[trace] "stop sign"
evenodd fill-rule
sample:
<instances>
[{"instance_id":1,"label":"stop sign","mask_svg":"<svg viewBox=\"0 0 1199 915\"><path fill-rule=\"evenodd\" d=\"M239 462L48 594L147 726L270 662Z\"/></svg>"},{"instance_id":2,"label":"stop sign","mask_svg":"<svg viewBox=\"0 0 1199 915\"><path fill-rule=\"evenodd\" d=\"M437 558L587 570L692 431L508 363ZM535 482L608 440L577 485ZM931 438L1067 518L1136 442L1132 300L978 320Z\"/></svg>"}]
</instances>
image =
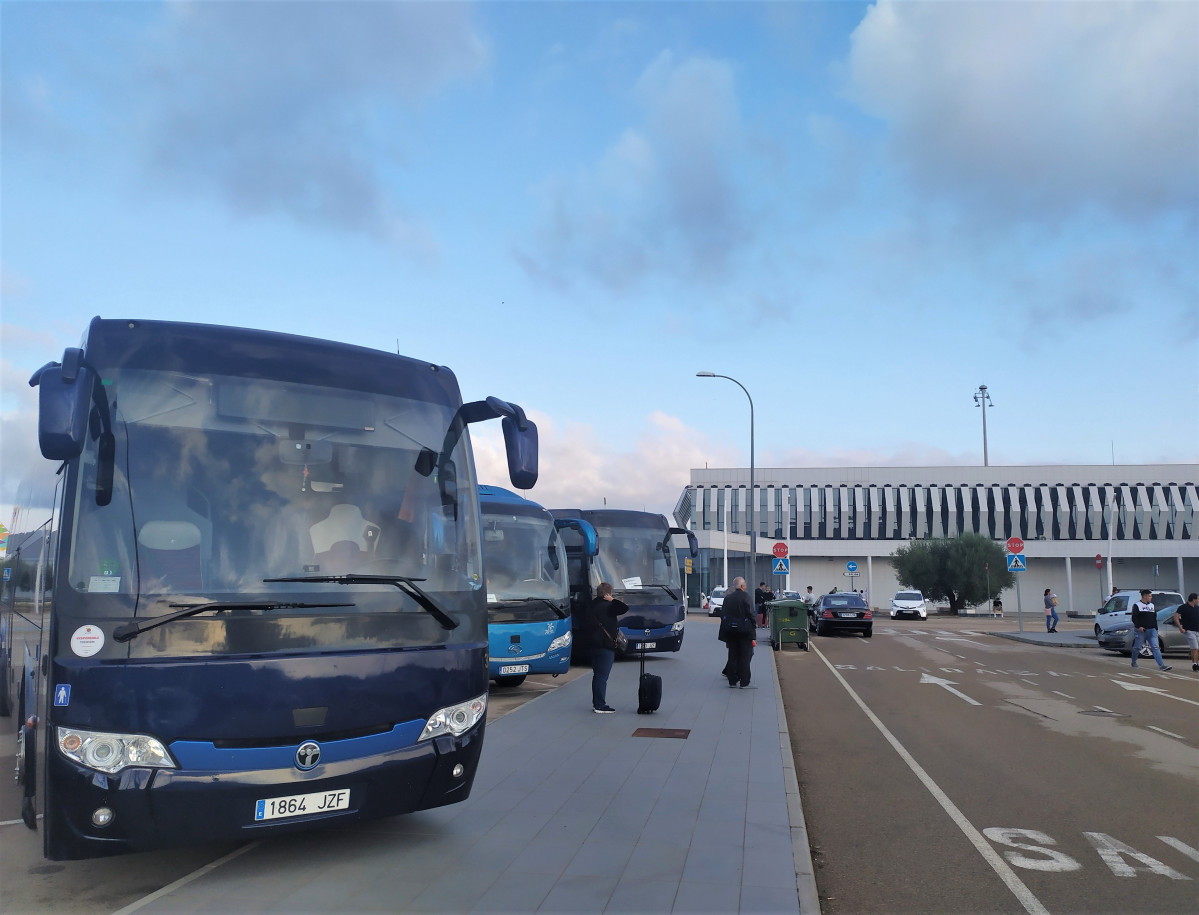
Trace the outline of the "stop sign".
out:
<instances>
[{"instance_id":1,"label":"stop sign","mask_svg":"<svg viewBox=\"0 0 1199 915\"><path fill-rule=\"evenodd\" d=\"M1016 554L1023 552L1025 543L1020 537L1013 536L1006 541L1006 547L1009 553Z\"/></svg>"},{"instance_id":2,"label":"stop sign","mask_svg":"<svg viewBox=\"0 0 1199 915\"><path fill-rule=\"evenodd\" d=\"M783 542L776 542L773 547L773 555L778 559L787 558L789 551L787 544Z\"/></svg>"},{"instance_id":3,"label":"stop sign","mask_svg":"<svg viewBox=\"0 0 1199 915\"><path fill-rule=\"evenodd\" d=\"M1095 555L1095 565L1097 569L1102 569L1104 565L1104 557L1100 554Z\"/></svg>"}]
</instances>

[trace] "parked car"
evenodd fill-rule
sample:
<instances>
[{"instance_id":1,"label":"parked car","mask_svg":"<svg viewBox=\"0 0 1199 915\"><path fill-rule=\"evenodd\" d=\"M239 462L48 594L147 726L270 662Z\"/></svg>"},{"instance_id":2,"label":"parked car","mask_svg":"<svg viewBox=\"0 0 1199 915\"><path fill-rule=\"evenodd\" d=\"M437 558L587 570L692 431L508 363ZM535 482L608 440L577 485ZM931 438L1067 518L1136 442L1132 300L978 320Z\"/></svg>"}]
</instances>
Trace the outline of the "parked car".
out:
<instances>
[{"instance_id":1,"label":"parked car","mask_svg":"<svg viewBox=\"0 0 1199 915\"><path fill-rule=\"evenodd\" d=\"M1116 627L1120 624L1130 625L1132 603L1140 600L1140 589L1119 590L1108 598L1105 604L1097 610L1094 629L1097 639L1102 632ZM1152 601L1157 608L1180 604L1184 601L1181 593L1170 591L1152 591Z\"/></svg>"},{"instance_id":2,"label":"parked car","mask_svg":"<svg viewBox=\"0 0 1199 915\"><path fill-rule=\"evenodd\" d=\"M897 592L891 601L890 618L895 619L901 616L915 616L923 620L927 619L926 601L921 592L912 590L903 590Z\"/></svg>"},{"instance_id":3,"label":"parked car","mask_svg":"<svg viewBox=\"0 0 1199 915\"><path fill-rule=\"evenodd\" d=\"M1096 632L1099 647L1126 655L1131 655L1134 636L1134 630L1130 618L1109 621L1111 625ZM1177 611L1181 602L1157 609L1159 647L1163 655L1169 650L1186 651L1188 647L1185 637L1174 625L1168 622ZM1153 655L1147 645L1143 645L1139 656L1147 658Z\"/></svg>"},{"instance_id":4,"label":"parked car","mask_svg":"<svg viewBox=\"0 0 1199 915\"><path fill-rule=\"evenodd\" d=\"M708 597L706 605L710 617L720 616L724 599L728 589L724 587L716 587Z\"/></svg>"},{"instance_id":5,"label":"parked car","mask_svg":"<svg viewBox=\"0 0 1199 915\"><path fill-rule=\"evenodd\" d=\"M816 603L808 609L809 621L809 630L819 635L828 635L841 631L860 634L868 638L872 636L872 614L862 597L851 592L839 592L822 595Z\"/></svg>"}]
</instances>

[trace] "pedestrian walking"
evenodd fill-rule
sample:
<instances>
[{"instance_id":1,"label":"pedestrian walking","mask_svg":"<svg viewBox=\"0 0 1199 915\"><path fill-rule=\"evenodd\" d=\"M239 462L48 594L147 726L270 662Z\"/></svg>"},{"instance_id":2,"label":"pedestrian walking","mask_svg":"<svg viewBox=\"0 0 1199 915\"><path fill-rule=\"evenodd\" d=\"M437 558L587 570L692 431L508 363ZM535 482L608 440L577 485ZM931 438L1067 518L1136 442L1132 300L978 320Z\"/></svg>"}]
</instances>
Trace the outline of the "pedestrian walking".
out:
<instances>
[{"instance_id":1,"label":"pedestrian walking","mask_svg":"<svg viewBox=\"0 0 1199 915\"><path fill-rule=\"evenodd\" d=\"M592 627L591 637L592 689L593 711L597 714L610 714L616 710L606 703L607 682L614 663L616 650L619 642L623 637L619 628L618 617L628 612L629 607L622 601L613 597L613 584L603 581L596 590L596 596L589 609Z\"/></svg>"},{"instance_id":2,"label":"pedestrian walking","mask_svg":"<svg viewBox=\"0 0 1199 915\"><path fill-rule=\"evenodd\" d=\"M1056 610L1058 603L1056 595L1047 587L1044 592L1044 604L1046 619L1046 624L1047 632L1052 633L1056 633L1057 629L1057 625L1060 619Z\"/></svg>"},{"instance_id":3,"label":"pedestrian walking","mask_svg":"<svg viewBox=\"0 0 1199 915\"><path fill-rule=\"evenodd\" d=\"M722 609L722 620L718 637L727 645L727 660L723 673L731 687L749 688L751 678L750 663L756 633L754 607L747 592L745 579L738 577L733 581L733 590L726 596Z\"/></svg>"},{"instance_id":4,"label":"pedestrian walking","mask_svg":"<svg viewBox=\"0 0 1199 915\"><path fill-rule=\"evenodd\" d=\"M1002 601L998 598L994 598L992 605L992 617L1002 619L1003 617L1003 606Z\"/></svg>"},{"instance_id":5,"label":"pedestrian walking","mask_svg":"<svg viewBox=\"0 0 1199 915\"><path fill-rule=\"evenodd\" d=\"M1152 592L1148 589L1141 589L1140 594L1141 599L1132 603L1131 619L1134 630L1134 636L1131 657L1131 666L1136 669L1140 648L1145 642L1149 645L1152 655L1160 670L1167 671L1173 669L1164 663L1160 651L1157 624L1157 613L1152 598Z\"/></svg>"},{"instance_id":6,"label":"pedestrian walking","mask_svg":"<svg viewBox=\"0 0 1199 915\"><path fill-rule=\"evenodd\" d=\"M1179 606L1171 620L1185 636L1192 661L1192 670L1199 673L1199 594L1192 592L1185 603Z\"/></svg>"}]
</instances>

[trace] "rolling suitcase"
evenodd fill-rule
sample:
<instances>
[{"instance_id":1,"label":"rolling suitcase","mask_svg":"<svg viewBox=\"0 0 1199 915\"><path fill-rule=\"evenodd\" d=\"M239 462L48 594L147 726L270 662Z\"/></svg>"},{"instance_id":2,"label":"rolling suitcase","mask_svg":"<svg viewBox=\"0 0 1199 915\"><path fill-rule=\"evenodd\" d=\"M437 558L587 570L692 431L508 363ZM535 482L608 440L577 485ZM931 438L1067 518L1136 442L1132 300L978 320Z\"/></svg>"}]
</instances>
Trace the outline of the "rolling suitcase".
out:
<instances>
[{"instance_id":1,"label":"rolling suitcase","mask_svg":"<svg viewBox=\"0 0 1199 915\"><path fill-rule=\"evenodd\" d=\"M641 654L638 694L638 714L649 714L657 711L660 705L662 696L662 677L645 673L645 651L643 638ZM651 631L646 630L645 635L647 639Z\"/></svg>"}]
</instances>

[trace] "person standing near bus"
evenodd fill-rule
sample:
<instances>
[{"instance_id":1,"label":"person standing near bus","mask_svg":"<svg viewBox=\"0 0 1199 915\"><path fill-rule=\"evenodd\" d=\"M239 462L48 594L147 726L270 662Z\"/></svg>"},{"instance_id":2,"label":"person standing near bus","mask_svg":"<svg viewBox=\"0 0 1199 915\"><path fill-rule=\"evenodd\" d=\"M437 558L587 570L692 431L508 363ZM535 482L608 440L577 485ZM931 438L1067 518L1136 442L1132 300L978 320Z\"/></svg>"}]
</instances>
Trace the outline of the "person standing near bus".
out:
<instances>
[{"instance_id":1,"label":"person standing near bus","mask_svg":"<svg viewBox=\"0 0 1199 915\"><path fill-rule=\"evenodd\" d=\"M747 592L745 579L738 577L733 581L733 590L726 596L722 609L722 620L719 637L727 643L728 659L724 672L731 687L748 688L750 683L750 664L756 632L755 609Z\"/></svg>"},{"instance_id":2,"label":"person standing near bus","mask_svg":"<svg viewBox=\"0 0 1199 915\"><path fill-rule=\"evenodd\" d=\"M613 584L603 581L597 588L596 597L589 608L593 626L591 658L593 672L592 687L593 711L597 714L610 714L616 710L606 703L606 689L609 676L614 663L619 630L618 617L628 612L628 605L613 596Z\"/></svg>"}]
</instances>

